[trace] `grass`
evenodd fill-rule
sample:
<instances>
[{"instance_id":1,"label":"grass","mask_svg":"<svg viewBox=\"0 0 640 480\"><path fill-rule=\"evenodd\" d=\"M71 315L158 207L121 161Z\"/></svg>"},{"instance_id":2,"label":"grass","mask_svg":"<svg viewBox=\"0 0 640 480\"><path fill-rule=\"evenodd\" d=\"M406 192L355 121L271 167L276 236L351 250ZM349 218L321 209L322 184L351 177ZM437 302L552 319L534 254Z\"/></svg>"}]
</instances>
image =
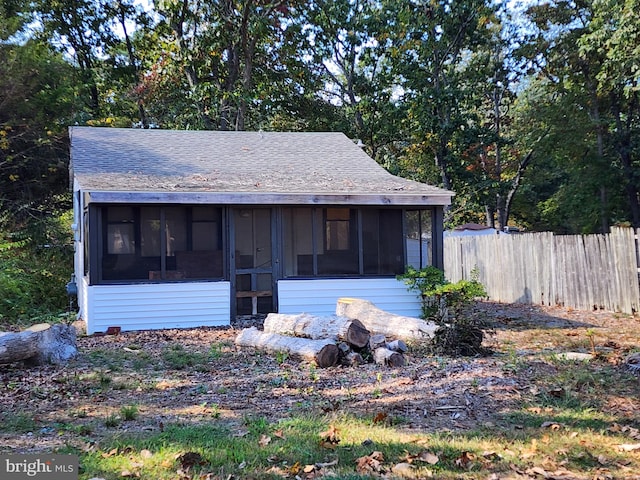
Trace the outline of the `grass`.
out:
<instances>
[{"instance_id":1,"label":"grass","mask_svg":"<svg viewBox=\"0 0 640 480\"><path fill-rule=\"evenodd\" d=\"M143 478L166 479L176 478L177 472L188 470L195 476L185 478L280 478L284 475L293 476L305 469L343 478L363 479L391 472L398 464L410 462L413 478L464 479L486 479L493 473L520 469L524 471L532 465L545 465L551 472L562 467L575 472L594 472L605 467L613 474L620 473L631 460L614 447L627 439L603 430L609 419L586 416L574 420L571 428L552 429L544 426L544 417L567 421L568 417L559 410L549 416L541 416L531 413L509 418L524 424L517 428L503 428L499 432L480 429L463 434L433 433L428 435L410 434L388 426L374 425L369 421L349 416L299 416L273 423L262 417L246 419L241 427L220 423L210 423L194 425L174 424L166 426L163 432L144 436L118 436L95 452L79 452L84 472L81 478L98 477L108 479L120 478L126 473ZM379 469L358 471L358 463L375 451L382 453ZM332 428L338 439L334 444L322 443L323 435ZM198 462L185 467L182 459L186 453L197 454ZM433 463L426 462L426 453Z\"/></svg>"}]
</instances>

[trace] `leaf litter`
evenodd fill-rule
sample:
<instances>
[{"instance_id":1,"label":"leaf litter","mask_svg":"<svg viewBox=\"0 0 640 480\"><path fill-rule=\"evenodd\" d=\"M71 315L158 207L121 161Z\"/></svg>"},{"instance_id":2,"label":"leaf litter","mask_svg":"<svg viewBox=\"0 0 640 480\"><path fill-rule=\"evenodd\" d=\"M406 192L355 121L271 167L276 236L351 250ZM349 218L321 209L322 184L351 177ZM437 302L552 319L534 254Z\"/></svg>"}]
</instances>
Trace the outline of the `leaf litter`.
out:
<instances>
[{"instance_id":1,"label":"leaf litter","mask_svg":"<svg viewBox=\"0 0 640 480\"><path fill-rule=\"evenodd\" d=\"M505 413L523 411L541 418L539 440L546 445L558 434L572 435L571 426L552 418L558 409L547 406L525 407L542 396L561 403L578 389L592 388L603 405L602 410L615 417L606 433L629 440L618 444L618 455L637 455L640 448L640 390L638 382L604 392L591 385L553 385L557 367L552 358L560 352L588 352L597 347L594 369L607 366L624 370L625 357L640 349L640 325L638 318L599 311L585 312L562 308L480 302L473 313L488 319L494 332L484 344L496 353L485 357L432 357L409 351L406 367L383 370L374 365L316 369L288 358L276 358L255 350L236 347L233 342L240 328L255 324L260 319L245 319L229 328L127 332L78 338L79 357L63 367L45 366L27 368L19 364L0 366L0 421L29 417L22 425L0 429L0 452L39 453L70 445L86 450L95 449L102 439L117 434L159 432L172 423L196 423L214 418L228 422L239 435L247 433L241 419L258 413L274 422L289 417L298 404L311 405L319 412L337 412L372 418L374 424L391 425L411 433L456 433L504 425ZM426 450L403 459L385 459L381 451L359 458L356 468L377 475L395 474L408 476L415 465L437 466L443 462L440 452ZM541 464L524 469L513 466L511 471L526 479L580 479L584 477L558 464ZM496 463L505 466L503 457L519 453L506 451L483 454L461 451L457 457L447 459L464 471ZM107 428L104 418L119 416L121 407L136 404L140 414L134 419ZM334 425L319 435L321 447L329 449L339 448L341 433ZM611 459L614 453L594 456L601 478L608 478L607 468L623 461ZM174 351L193 356L191 365L176 365L167 353ZM300 465L300 475L319 476L323 467ZM258 446L266 446L284 434L280 430L260 438ZM537 459L536 448L519 452ZM188 471L191 463L187 459L180 468ZM531 381L548 376L548 383ZM84 425L87 435L76 435ZM631 469L628 478L639 478Z\"/></svg>"}]
</instances>

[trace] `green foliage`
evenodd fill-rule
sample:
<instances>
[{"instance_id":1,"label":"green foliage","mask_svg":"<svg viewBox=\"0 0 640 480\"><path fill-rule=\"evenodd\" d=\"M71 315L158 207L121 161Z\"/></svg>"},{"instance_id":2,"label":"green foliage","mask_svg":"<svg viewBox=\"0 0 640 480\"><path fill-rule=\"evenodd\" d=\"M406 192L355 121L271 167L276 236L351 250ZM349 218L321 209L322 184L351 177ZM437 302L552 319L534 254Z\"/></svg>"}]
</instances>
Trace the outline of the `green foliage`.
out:
<instances>
[{"instance_id":1,"label":"green foliage","mask_svg":"<svg viewBox=\"0 0 640 480\"><path fill-rule=\"evenodd\" d=\"M123 421L131 421L137 418L139 413L139 409L137 405L128 405L120 408L120 415Z\"/></svg>"},{"instance_id":2,"label":"green foliage","mask_svg":"<svg viewBox=\"0 0 640 480\"><path fill-rule=\"evenodd\" d=\"M461 280L455 283L451 283L446 280L442 271L433 266L429 266L419 270L408 265L406 273L397 277L408 285L409 290L417 292L422 301L423 318L439 325L432 342L432 351L437 354L449 354L472 355L485 352L481 346L484 335L483 331L484 323L474 315L469 315L466 311L475 299L487 296L483 285L477 279L477 271L471 280Z\"/></svg>"},{"instance_id":3,"label":"green foliage","mask_svg":"<svg viewBox=\"0 0 640 480\"><path fill-rule=\"evenodd\" d=\"M219 357L219 353L215 350L211 350L208 354L197 352L188 351L180 344L172 344L162 352L162 358L168 368L182 370L190 367L194 367L201 370L206 370L209 362Z\"/></svg>"},{"instance_id":4,"label":"green foliage","mask_svg":"<svg viewBox=\"0 0 640 480\"><path fill-rule=\"evenodd\" d=\"M70 233L70 212L66 211L54 217L33 221L22 230L15 232L0 231L0 321L7 323L17 323L32 324L35 320L59 322L60 315L69 307L69 299L66 292L66 284L70 279L72 271L72 252Z\"/></svg>"}]
</instances>

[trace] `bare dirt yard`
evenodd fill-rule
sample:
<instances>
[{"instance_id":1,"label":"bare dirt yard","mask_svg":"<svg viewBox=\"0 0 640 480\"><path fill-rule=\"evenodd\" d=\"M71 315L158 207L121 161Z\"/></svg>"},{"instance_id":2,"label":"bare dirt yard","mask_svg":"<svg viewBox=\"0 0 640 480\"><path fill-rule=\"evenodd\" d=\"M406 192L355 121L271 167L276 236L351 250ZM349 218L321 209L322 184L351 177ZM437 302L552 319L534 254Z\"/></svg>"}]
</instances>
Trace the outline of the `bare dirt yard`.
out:
<instances>
[{"instance_id":1,"label":"bare dirt yard","mask_svg":"<svg viewBox=\"0 0 640 480\"><path fill-rule=\"evenodd\" d=\"M234 340L239 330L257 321L247 318L232 327L133 332L101 336L79 336L79 356L65 366L26 367L20 364L0 365L0 452L28 453L50 451L67 445L84 450L113 435L160 431L169 423L199 422L214 417L236 425L240 431L247 415L259 415L273 422L301 411L340 412L361 416L393 418L397 427L411 432L464 431L481 427L507 429L520 428L507 413L524 410L542 395L552 397L570 394L570 389L579 389L582 401L614 416L616 424L640 428L640 383L624 362L630 352L640 351L640 320L636 317L598 311L588 312L555 307L499 304L486 302L476 304L473 313L487 319L492 331L483 342L493 353L486 356L458 358L426 355L420 347L410 348L406 367L388 368L373 364L321 369L288 357L235 346ZM605 366L625 380L621 388L599 387L595 379L577 383L558 379L559 365L565 352L596 353L593 364ZM124 407L136 407L136 416L121 422Z\"/></svg>"}]
</instances>

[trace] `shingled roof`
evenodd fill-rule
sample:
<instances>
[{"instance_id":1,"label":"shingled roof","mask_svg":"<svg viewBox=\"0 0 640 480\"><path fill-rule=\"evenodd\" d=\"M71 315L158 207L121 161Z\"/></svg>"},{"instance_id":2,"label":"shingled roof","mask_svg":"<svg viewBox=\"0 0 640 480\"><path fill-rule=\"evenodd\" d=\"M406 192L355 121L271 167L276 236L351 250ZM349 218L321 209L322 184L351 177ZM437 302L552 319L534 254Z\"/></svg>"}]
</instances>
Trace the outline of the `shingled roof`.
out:
<instances>
[{"instance_id":1,"label":"shingled roof","mask_svg":"<svg viewBox=\"0 0 640 480\"><path fill-rule=\"evenodd\" d=\"M445 205L450 203L452 192L429 185L393 176L385 170L342 133L240 132L153 130L83 127L71 127L71 168L76 187L89 193L92 201L126 201L130 202L185 201L220 203L272 203L276 204L313 203L318 204L343 203L419 205Z\"/></svg>"}]
</instances>

